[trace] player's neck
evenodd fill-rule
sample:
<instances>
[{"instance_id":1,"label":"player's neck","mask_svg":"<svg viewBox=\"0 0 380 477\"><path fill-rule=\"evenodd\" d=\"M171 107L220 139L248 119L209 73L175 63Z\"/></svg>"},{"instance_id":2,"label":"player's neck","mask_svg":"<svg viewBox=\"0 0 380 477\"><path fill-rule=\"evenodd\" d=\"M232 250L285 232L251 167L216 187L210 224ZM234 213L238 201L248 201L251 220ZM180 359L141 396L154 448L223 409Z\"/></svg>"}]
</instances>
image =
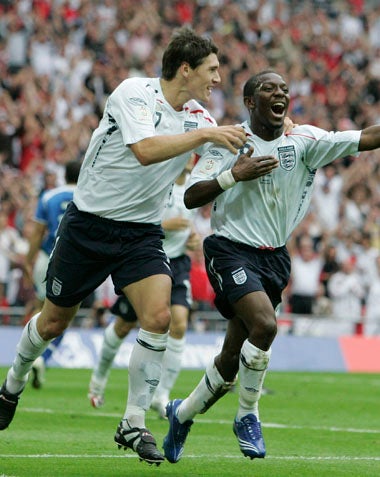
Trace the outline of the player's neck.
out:
<instances>
[{"instance_id":1,"label":"player's neck","mask_svg":"<svg viewBox=\"0 0 380 477\"><path fill-rule=\"evenodd\" d=\"M253 133L265 141L272 141L278 138L282 135L283 131L283 126L279 128L269 128L265 125L261 123L251 123L250 127Z\"/></svg>"},{"instance_id":2,"label":"player's neck","mask_svg":"<svg viewBox=\"0 0 380 477\"><path fill-rule=\"evenodd\" d=\"M182 90L176 79L168 81L161 78L160 83L163 94L167 102L171 105L174 110L178 111L182 111L184 104L190 99L188 96L188 91Z\"/></svg>"}]
</instances>

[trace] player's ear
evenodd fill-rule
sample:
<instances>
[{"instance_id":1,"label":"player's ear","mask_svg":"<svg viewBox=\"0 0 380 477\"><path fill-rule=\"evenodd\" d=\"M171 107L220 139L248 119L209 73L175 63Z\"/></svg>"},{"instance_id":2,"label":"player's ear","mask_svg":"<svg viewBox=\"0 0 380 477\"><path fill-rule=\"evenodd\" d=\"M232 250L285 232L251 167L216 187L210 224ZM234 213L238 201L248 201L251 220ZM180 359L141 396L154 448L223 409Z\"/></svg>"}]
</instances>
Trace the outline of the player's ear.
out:
<instances>
[{"instance_id":1,"label":"player's ear","mask_svg":"<svg viewBox=\"0 0 380 477\"><path fill-rule=\"evenodd\" d=\"M190 70L191 69L189 63L185 62L183 62L180 66L180 70L181 74L185 77L188 77Z\"/></svg>"},{"instance_id":2,"label":"player's ear","mask_svg":"<svg viewBox=\"0 0 380 477\"><path fill-rule=\"evenodd\" d=\"M245 96L244 99L244 103L248 111L250 111L254 109L255 108L255 104L254 97L252 96Z\"/></svg>"}]
</instances>

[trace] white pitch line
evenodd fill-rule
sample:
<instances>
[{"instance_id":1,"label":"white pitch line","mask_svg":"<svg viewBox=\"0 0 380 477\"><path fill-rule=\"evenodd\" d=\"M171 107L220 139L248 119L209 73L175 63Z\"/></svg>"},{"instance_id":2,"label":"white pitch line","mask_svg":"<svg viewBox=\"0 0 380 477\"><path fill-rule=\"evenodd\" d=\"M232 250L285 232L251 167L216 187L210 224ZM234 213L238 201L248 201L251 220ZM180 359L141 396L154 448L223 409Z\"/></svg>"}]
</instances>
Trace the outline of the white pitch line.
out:
<instances>
[{"instance_id":1,"label":"white pitch line","mask_svg":"<svg viewBox=\"0 0 380 477\"><path fill-rule=\"evenodd\" d=\"M380 434L380 429L368 429L346 428L331 426L333 427L325 426L307 426L262 422L262 427L265 428L294 429L300 429L298 430L307 429L321 431L319 430L334 432L363 433L374 434ZM113 417L120 419L120 414L101 412L94 411L92 412L83 412L73 411L69 414L75 412L83 416ZM218 420L206 419L202 417L196 420L196 424L210 424L231 425L232 420ZM49 409L35 408L22 408L20 411L35 413L45 413L57 414L57 411ZM67 412L61 411L60 414L68 414ZM154 419L161 419L154 415Z\"/></svg>"},{"instance_id":2,"label":"white pitch line","mask_svg":"<svg viewBox=\"0 0 380 477\"><path fill-rule=\"evenodd\" d=\"M52 458L65 459L76 459L80 458L87 459L122 459L129 458L136 459L139 457L134 454L116 455L100 454L96 455L82 454L23 454L19 455L15 454L0 454L0 458L13 458L17 459L21 458L30 459L48 459ZM308 456L266 456L264 460L275 460L298 461L380 461L380 457L370 456ZM239 455L208 455L185 455L184 458L189 459L216 459L241 460L243 456Z\"/></svg>"}]
</instances>

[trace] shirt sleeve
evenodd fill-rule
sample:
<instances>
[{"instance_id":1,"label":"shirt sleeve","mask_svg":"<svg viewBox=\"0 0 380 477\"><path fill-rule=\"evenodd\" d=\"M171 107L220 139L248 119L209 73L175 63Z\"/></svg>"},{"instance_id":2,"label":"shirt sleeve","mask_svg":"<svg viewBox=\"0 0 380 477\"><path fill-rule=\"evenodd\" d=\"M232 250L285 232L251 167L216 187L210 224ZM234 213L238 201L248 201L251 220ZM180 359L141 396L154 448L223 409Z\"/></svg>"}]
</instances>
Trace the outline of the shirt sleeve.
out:
<instances>
[{"instance_id":1,"label":"shirt sleeve","mask_svg":"<svg viewBox=\"0 0 380 477\"><path fill-rule=\"evenodd\" d=\"M306 154L304 158L304 161L306 165L314 169L322 167L337 159L350 155L357 155L361 133L361 131L347 131L329 132L309 125L304 138L306 145Z\"/></svg>"},{"instance_id":2,"label":"shirt sleeve","mask_svg":"<svg viewBox=\"0 0 380 477\"><path fill-rule=\"evenodd\" d=\"M108 112L114 119L119 127L125 145L133 144L145 138L155 136L156 132L154 123L155 109L155 101L153 88L147 87L145 82L133 80L125 80L112 94L109 98L107 106Z\"/></svg>"},{"instance_id":3,"label":"shirt sleeve","mask_svg":"<svg viewBox=\"0 0 380 477\"><path fill-rule=\"evenodd\" d=\"M220 173L232 167L238 156L235 155L225 148L217 147L215 145L211 145L200 158L194 167L188 180L187 189L196 183L202 181L215 179Z\"/></svg>"}]
</instances>

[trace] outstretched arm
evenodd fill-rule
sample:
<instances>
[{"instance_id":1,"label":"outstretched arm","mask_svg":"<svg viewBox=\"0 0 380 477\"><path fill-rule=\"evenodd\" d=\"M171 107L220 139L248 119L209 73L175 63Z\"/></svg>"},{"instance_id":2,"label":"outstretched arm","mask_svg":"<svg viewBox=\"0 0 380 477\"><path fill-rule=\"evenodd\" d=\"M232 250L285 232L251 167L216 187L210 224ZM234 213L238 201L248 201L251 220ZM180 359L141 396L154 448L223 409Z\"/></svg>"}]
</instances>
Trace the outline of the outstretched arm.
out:
<instances>
[{"instance_id":1,"label":"outstretched arm","mask_svg":"<svg viewBox=\"0 0 380 477\"><path fill-rule=\"evenodd\" d=\"M225 190L233 186L238 182L252 180L267 174L277 167L279 163L277 159L272 156L251 157L253 151L252 147L245 153L240 155L231 170L222 172L217 178L198 182L185 191L184 202L186 207L190 209L204 205L212 201Z\"/></svg>"},{"instance_id":2,"label":"outstretched arm","mask_svg":"<svg viewBox=\"0 0 380 477\"><path fill-rule=\"evenodd\" d=\"M370 126L366 128L362 131L359 143L359 147L358 150L361 151L372 150L380 147L380 125L373 125L375 126Z\"/></svg>"},{"instance_id":3,"label":"outstretched arm","mask_svg":"<svg viewBox=\"0 0 380 477\"><path fill-rule=\"evenodd\" d=\"M225 147L234 154L238 154L238 149L244 145L246 141L246 134L244 130L241 126L219 126L217 127L201 128L194 131L176 135L159 135L146 138L130 146L133 152L143 166L165 161L184 153L190 152L208 142L214 143L220 146Z\"/></svg>"}]
</instances>

